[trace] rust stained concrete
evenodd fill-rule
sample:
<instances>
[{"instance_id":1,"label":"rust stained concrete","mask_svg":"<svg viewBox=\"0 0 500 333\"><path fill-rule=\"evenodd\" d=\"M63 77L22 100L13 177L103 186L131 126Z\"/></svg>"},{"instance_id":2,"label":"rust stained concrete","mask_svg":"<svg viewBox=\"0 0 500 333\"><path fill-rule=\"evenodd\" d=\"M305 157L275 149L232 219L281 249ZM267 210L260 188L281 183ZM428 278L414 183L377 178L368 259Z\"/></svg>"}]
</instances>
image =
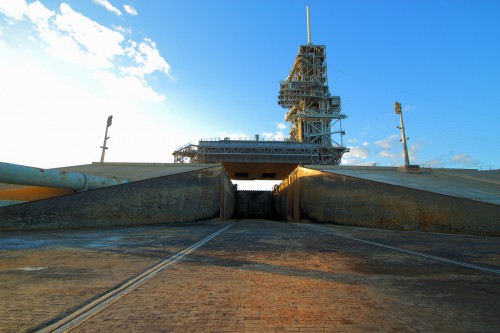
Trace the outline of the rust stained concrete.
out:
<instances>
[{"instance_id":1,"label":"rust stained concrete","mask_svg":"<svg viewBox=\"0 0 500 333\"><path fill-rule=\"evenodd\" d=\"M280 186L276 207L281 217L288 220L308 219L312 221L361 226L395 229L446 232L457 232L487 234L500 234L500 206L497 202L500 197L500 188L497 184L499 171L436 170L424 170L418 174L403 173L394 168L362 167L310 166L297 168Z\"/></svg>"},{"instance_id":2,"label":"rust stained concrete","mask_svg":"<svg viewBox=\"0 0 500 333\"><path fill-rule=\"evenodd\" d=\"M50 229L155 224L168 223L188 223L205 220L231 218L234 207L233 186L222 166L217 164L176 166L168 165L148 165L141 164L111 165L80 166L71 170L83 172L90 171L96 175L124 177L136 180L129 183L57 197L0 207L0 229L8 230L25 229Z\"/></svg>"},{"instance_id":3,"label":"rust stained concrete","mask_svg":"<svg viewBox=\"0 0 500 333\"><path fill-rule=\"evenodd\" d=\"M480 171L476 169L422 169L417 173L408 173L400 172L397 168L391 167L335 166L306 166L308 168L341 175L415 189L468 199L478 201L500 205L500 170L488 170Z\"/></svg>"}]
</instances>

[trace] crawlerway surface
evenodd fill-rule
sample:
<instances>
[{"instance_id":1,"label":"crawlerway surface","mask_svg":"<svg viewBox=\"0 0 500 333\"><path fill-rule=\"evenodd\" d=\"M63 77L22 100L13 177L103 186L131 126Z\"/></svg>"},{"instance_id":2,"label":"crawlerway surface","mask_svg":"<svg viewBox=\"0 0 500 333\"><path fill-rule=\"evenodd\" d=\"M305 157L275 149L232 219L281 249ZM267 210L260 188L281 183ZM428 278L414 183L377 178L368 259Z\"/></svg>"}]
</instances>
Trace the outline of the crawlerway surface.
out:
<instances>
[{"instance_id":1,"label":"crawlerway surface","mask_svg":"<svg viewBox=\"0 0 500 333\"><path fill-rule=\"evenodd\" d=\"M182 258L96 311L69 329L77 332L97 331L106 332L139 331L218 332L258 331L263 332L500 332L500 274L499 237L424 233L297 223L285 223L262 220L242 220L189 225L174 225L43 232L4 232L0 234L0 331L35 331L55 323L157 264L187 248L226 226L231 226ZM380 244L451 260L451 263L375 245Z\"/></svg>"}]
</instances>

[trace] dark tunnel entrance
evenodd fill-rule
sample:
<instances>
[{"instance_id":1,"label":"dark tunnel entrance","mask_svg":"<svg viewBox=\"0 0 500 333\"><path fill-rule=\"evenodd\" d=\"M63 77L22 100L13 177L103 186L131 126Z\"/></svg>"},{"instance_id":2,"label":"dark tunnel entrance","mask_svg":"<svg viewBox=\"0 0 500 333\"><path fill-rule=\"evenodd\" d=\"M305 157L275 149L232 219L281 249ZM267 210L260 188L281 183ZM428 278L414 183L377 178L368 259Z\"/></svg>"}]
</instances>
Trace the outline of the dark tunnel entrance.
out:
<instances>
[{"instance_id":1,"label":"dark tunnel entrance","mask_svg":"<svg viewBox=\"0 0 500 333\"><path fill-rule=\"evenodd\" d=\"M240 219L245 218L265 219L276 220L278 219L278 215L275 210L273 195L273 191L266 191L244 190L235 192L235 203L234 218Z\"/></svg>"}]
</instances>

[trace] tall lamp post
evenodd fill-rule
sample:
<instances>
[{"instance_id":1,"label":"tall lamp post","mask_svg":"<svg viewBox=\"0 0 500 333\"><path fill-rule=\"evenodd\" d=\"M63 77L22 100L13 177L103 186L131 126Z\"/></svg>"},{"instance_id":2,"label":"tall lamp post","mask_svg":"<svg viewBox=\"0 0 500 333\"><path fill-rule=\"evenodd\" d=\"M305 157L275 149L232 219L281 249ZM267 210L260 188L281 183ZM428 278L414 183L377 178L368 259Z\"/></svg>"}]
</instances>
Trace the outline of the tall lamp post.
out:
<instances>
[{"instance_id":1,"label":"tall lamp post","mask_svg":"<svg viewBox=\"0 0 500 333\"><path fill-rule=\"evenodd\" d=\"M402 141L403 145L404 153L405 167L409 167L410 164L407 146L407 142L406 142L408 138L406 137L404 124L403 120L403 116L402 112L401 103L395 101L394 105L396 114L399 114L400 118L400 124L397 128L401 130L402 135L402 139L399 140Z\"/></svg>"},{"instance_id":2,"label":"tall lamp post","mask_svg":"<svg viewBox=\"0 0 500 333\"><path fill-rule=\"evenodd\" d=\"M109 137L108 136L108 129L112 124L112 120L113 116L111 115L110 115L107 120L107 123L105 133L103 146L99 147L102 148L101 160L100 161L101 163L104 162L105 152L108 147L106 146L107 142L107 139L111 138Z\"/></svg>"}]
</instances>

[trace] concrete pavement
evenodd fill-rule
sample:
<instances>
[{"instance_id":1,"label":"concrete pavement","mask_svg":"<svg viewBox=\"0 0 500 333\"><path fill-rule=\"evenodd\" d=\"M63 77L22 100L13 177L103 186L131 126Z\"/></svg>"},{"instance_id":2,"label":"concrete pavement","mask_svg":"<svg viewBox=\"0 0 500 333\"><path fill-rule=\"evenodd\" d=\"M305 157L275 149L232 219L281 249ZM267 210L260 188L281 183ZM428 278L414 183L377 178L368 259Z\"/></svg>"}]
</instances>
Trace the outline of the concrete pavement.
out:
<instances>
[{"instance_id":1,"label":"concrete pavement","mask_svg":"<svg viewBox=\"0 0 500 333\"><path fill-rule=\"evenodd\" d=\"M498 311L500 304L500 275L395 250L378 244L470 264L500 272L500 239L496 237L439 234L347 227L319 224L274 222L265 220L243 220L195 225L177 225L43 232L3 232L0 236L0 330L6 332L42 329L132 279L151 267L228 225L232 226L170 266L157 273L73 327L72 331L114 331L263 332L431 332L496 332L500 330Z\"/></svg>"}]
</instances>

